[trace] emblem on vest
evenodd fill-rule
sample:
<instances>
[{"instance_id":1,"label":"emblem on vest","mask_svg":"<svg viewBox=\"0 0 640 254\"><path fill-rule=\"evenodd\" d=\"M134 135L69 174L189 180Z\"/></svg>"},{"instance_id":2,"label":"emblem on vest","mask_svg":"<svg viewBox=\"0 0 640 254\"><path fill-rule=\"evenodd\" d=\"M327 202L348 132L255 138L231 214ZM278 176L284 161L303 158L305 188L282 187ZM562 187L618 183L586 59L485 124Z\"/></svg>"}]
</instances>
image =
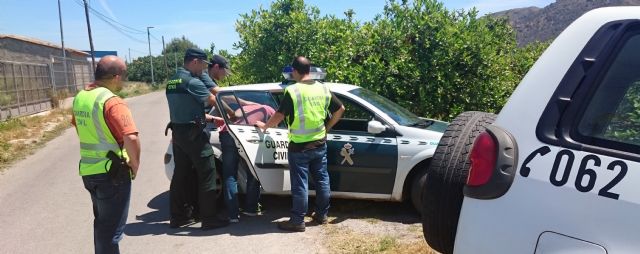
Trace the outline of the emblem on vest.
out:
<instances>
[{"instance_id":1,"label":"emblem on vest","mask_svg":"<svg viewBox=\"0 0 640 254\"><path fill-rule=\"evenodd\" d=\"M351 157L354 153L354 149L352 145L350 143L346 143L341 150L340 154L343 158L341 165L345 165L344 164L346 161L349 165L353 165L354 163Z\"/></svg>"}]
</instances>

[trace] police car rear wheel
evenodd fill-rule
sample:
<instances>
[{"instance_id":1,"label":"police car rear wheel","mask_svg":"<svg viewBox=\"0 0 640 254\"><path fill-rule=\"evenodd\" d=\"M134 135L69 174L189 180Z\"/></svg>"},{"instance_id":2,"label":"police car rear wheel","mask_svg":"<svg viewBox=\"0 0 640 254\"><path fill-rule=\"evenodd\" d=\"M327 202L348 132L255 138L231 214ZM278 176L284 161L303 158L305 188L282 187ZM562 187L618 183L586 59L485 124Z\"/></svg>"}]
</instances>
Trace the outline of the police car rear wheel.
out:
<instances>
[{"instance_id":1,"label":"police car rear wheel","mask_svg":"<svg viewBox=\"0 0 640 254\"><path fill-rule=\"evenodd\" d=\"M475 139L487 126L495 121L496 114L482 112L464 112L453 120L444 133L435 152L427 174L422 193L422 221L424 237L431 248L443 253L452 253L455 239L457 226L463 198L463 188L466 182L470 165L469 154Z\"/></svg>"},{"instance_id":2,"label":"police car rear wheel","mask_svg":"<svg viewBox=\"0 0 640 254\"><path fill-rule=\"evenodd\" d=\"M422 204L422 190L424 186L426 179L427 172L426 169L422 169L415 175L412 181L411 187L411 191L410 196L412 204L416 210L419 214L422 214L423 205Z\"/></svg>"}]
</instances>

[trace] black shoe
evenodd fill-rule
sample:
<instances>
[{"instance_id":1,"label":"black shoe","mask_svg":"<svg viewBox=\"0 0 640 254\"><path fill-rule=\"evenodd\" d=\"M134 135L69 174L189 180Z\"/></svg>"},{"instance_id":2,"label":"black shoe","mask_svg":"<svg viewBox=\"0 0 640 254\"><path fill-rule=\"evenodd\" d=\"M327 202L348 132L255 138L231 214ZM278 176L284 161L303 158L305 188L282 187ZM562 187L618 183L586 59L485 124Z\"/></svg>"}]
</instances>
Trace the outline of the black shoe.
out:
<instances>
[{"instance_id":1,"label":"black shoe","mask_svg":"<svg viewBox=\"0 0 640 254\"><path fill-rule=\"evenodd\" d=\"M322 217L314 215L313 217L312 215L313 222L318 223L316 224L323 225L328 224L328 217L326 216L322 216Z\"/></svg>"},{"instance_id":2,"label":"black shoe","mask_svg":"<svg viewBox=\"0 0 640 254\"><path fill-rule=\"evenodd\" d=\"M188 225L195 223L194 219L190 219L171 219L170 222L170 228L178 228L183 226Z\"/></svg>"},{"instance_id":3,"label":"black shoe","mask_svg":"<svg viewBox=\"0 0 640 254\"><path fill-rule=\"evenodd\" d=\"M205 222L202 222L201 230L208 230L225 227L229 225L229 221L227 220L222 220L216 219L214 220L209 221Z\"/></svg>"},{"instance_id":4,"label":"black shoe","mask_svg":"<svg viewBox=\"0 0 640 254\"><path fill-rule=\"evenodd\" d=\"M196 207L195 207L191 205L185 205L185 213L187 218L192 218L195 222L199 222L201 221L200 219L199 212Z\"/></svg>"},{"instance_id":5,"label":"black shoe","mask_svg":"<svg viewBox=\"0 0 640 254\"><path fill-rule=\"evenodd\" d=\"M278 222L278 228L282 230L288 231L299 232L304 232L305 230L305 226L304 222L300 224L296 224L292 223L289 221Z\"/></svg>"}]
</instances>

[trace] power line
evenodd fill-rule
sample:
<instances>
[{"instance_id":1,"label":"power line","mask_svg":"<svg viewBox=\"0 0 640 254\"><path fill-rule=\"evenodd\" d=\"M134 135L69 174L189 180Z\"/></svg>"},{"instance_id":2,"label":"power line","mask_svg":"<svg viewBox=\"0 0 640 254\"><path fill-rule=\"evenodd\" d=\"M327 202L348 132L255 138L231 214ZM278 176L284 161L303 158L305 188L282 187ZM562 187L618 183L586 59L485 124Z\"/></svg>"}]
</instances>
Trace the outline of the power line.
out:
<instances>
[{"instance_id":1,"label":"power line","mask_svg":"<svg viewBox=\"0 0 640 254\"><path fill-rule=\"evenodd\" d=\"M123 35L129 38L130 39L140 43L146 43L145 41L134 37L133 35L127 33L138 34L140 30L138 30L131 28L116 21L110 18L109 18L90 7L89 8L91 12L91 13L95 14L97 18L98 18L106 23L106 24L110 26ZM80 2L78 1L80 0L75 0L76 3L81 6L84 6L84 4ZM116 24L123 26L119 28ZM129 29L130 30L122 29L122 28L122 27Z\"/></svg>"},{"instance_id":2,"label":"power line","mask_svg":"<svg viewBox=\"0 0 640 254\"><path fill-rule=\"evenodd\" d=\"M134 28L131 27L121 23L103 14L89 6L90 11L95 14L102 17L110 22L117 24L128 30L127 32L138 34L143 34L147 33L145 31Z\"/></svg>"},{"instance_id":3,"label":"power line","mask_svg":"<svg viewBox=\"0 0 640 254\"><path fill-rule=\"evenodd\" d=\"M158 43L159 43L163 42L160 40L152 34L150 34L151 38L155 39Z\"/></svg>"}]
</instances>

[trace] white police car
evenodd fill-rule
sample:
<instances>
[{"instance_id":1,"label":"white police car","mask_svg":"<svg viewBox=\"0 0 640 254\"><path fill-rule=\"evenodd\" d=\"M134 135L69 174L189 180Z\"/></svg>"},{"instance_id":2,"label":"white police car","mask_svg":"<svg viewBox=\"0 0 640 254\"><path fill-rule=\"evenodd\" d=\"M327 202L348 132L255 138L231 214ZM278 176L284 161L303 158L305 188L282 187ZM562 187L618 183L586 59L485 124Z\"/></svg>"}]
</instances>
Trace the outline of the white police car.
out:
<instances>
[{"instance_id":1,"label":"white police car","mask_svg":"<svg viewBox=\"0 0 640 254\"><path fill-rule=\"evenodd\" d=\"M423 196L423 228L425 239L435 249L443 253L589 253L640 253L640 70L640 7L611 7L591 11L579 18L557 37L527 74L498 115L479 112L465 112L452 121L441 140L428 173Z\"/></svg>"},{"instance_id":2,"label":"white police car","mask_svg":"<svg viewBox=\"0 0 640 254\"><path fill-rule=\"evenodd\" d=\"M325 83L342 102L346 109L342 118L327 135L328 153L328 167L332 197L395 201L411 200L415 207L420 208L421 185L419 180L424 180L426 169L448 123L419 117L389 100L369 90L353 85L330 83ZM252 125L232 123L225 115L225 120L236 143L242 158L239 168L247 168L260 181L263 194L289 194L290 187L289 172L287 157L288 131L284 122L278 127L262 132ZM219 106L222 100L241 116L246 118L246 112L239 106L241 101L249 101L269 106L275 110L287 84L279 83L241 85L222 88L217 97ZM211 129L211 137L210 141L215 153L217 170L221 168L221 150L216 127ZM174 168L171 143L164 158L167 176L170 180ZM238 180L241 191L245 189L246 177L243 170L239 170ZM327 75L323 73L312 73L312 75Z\"/></svg>"}]
</instances>

